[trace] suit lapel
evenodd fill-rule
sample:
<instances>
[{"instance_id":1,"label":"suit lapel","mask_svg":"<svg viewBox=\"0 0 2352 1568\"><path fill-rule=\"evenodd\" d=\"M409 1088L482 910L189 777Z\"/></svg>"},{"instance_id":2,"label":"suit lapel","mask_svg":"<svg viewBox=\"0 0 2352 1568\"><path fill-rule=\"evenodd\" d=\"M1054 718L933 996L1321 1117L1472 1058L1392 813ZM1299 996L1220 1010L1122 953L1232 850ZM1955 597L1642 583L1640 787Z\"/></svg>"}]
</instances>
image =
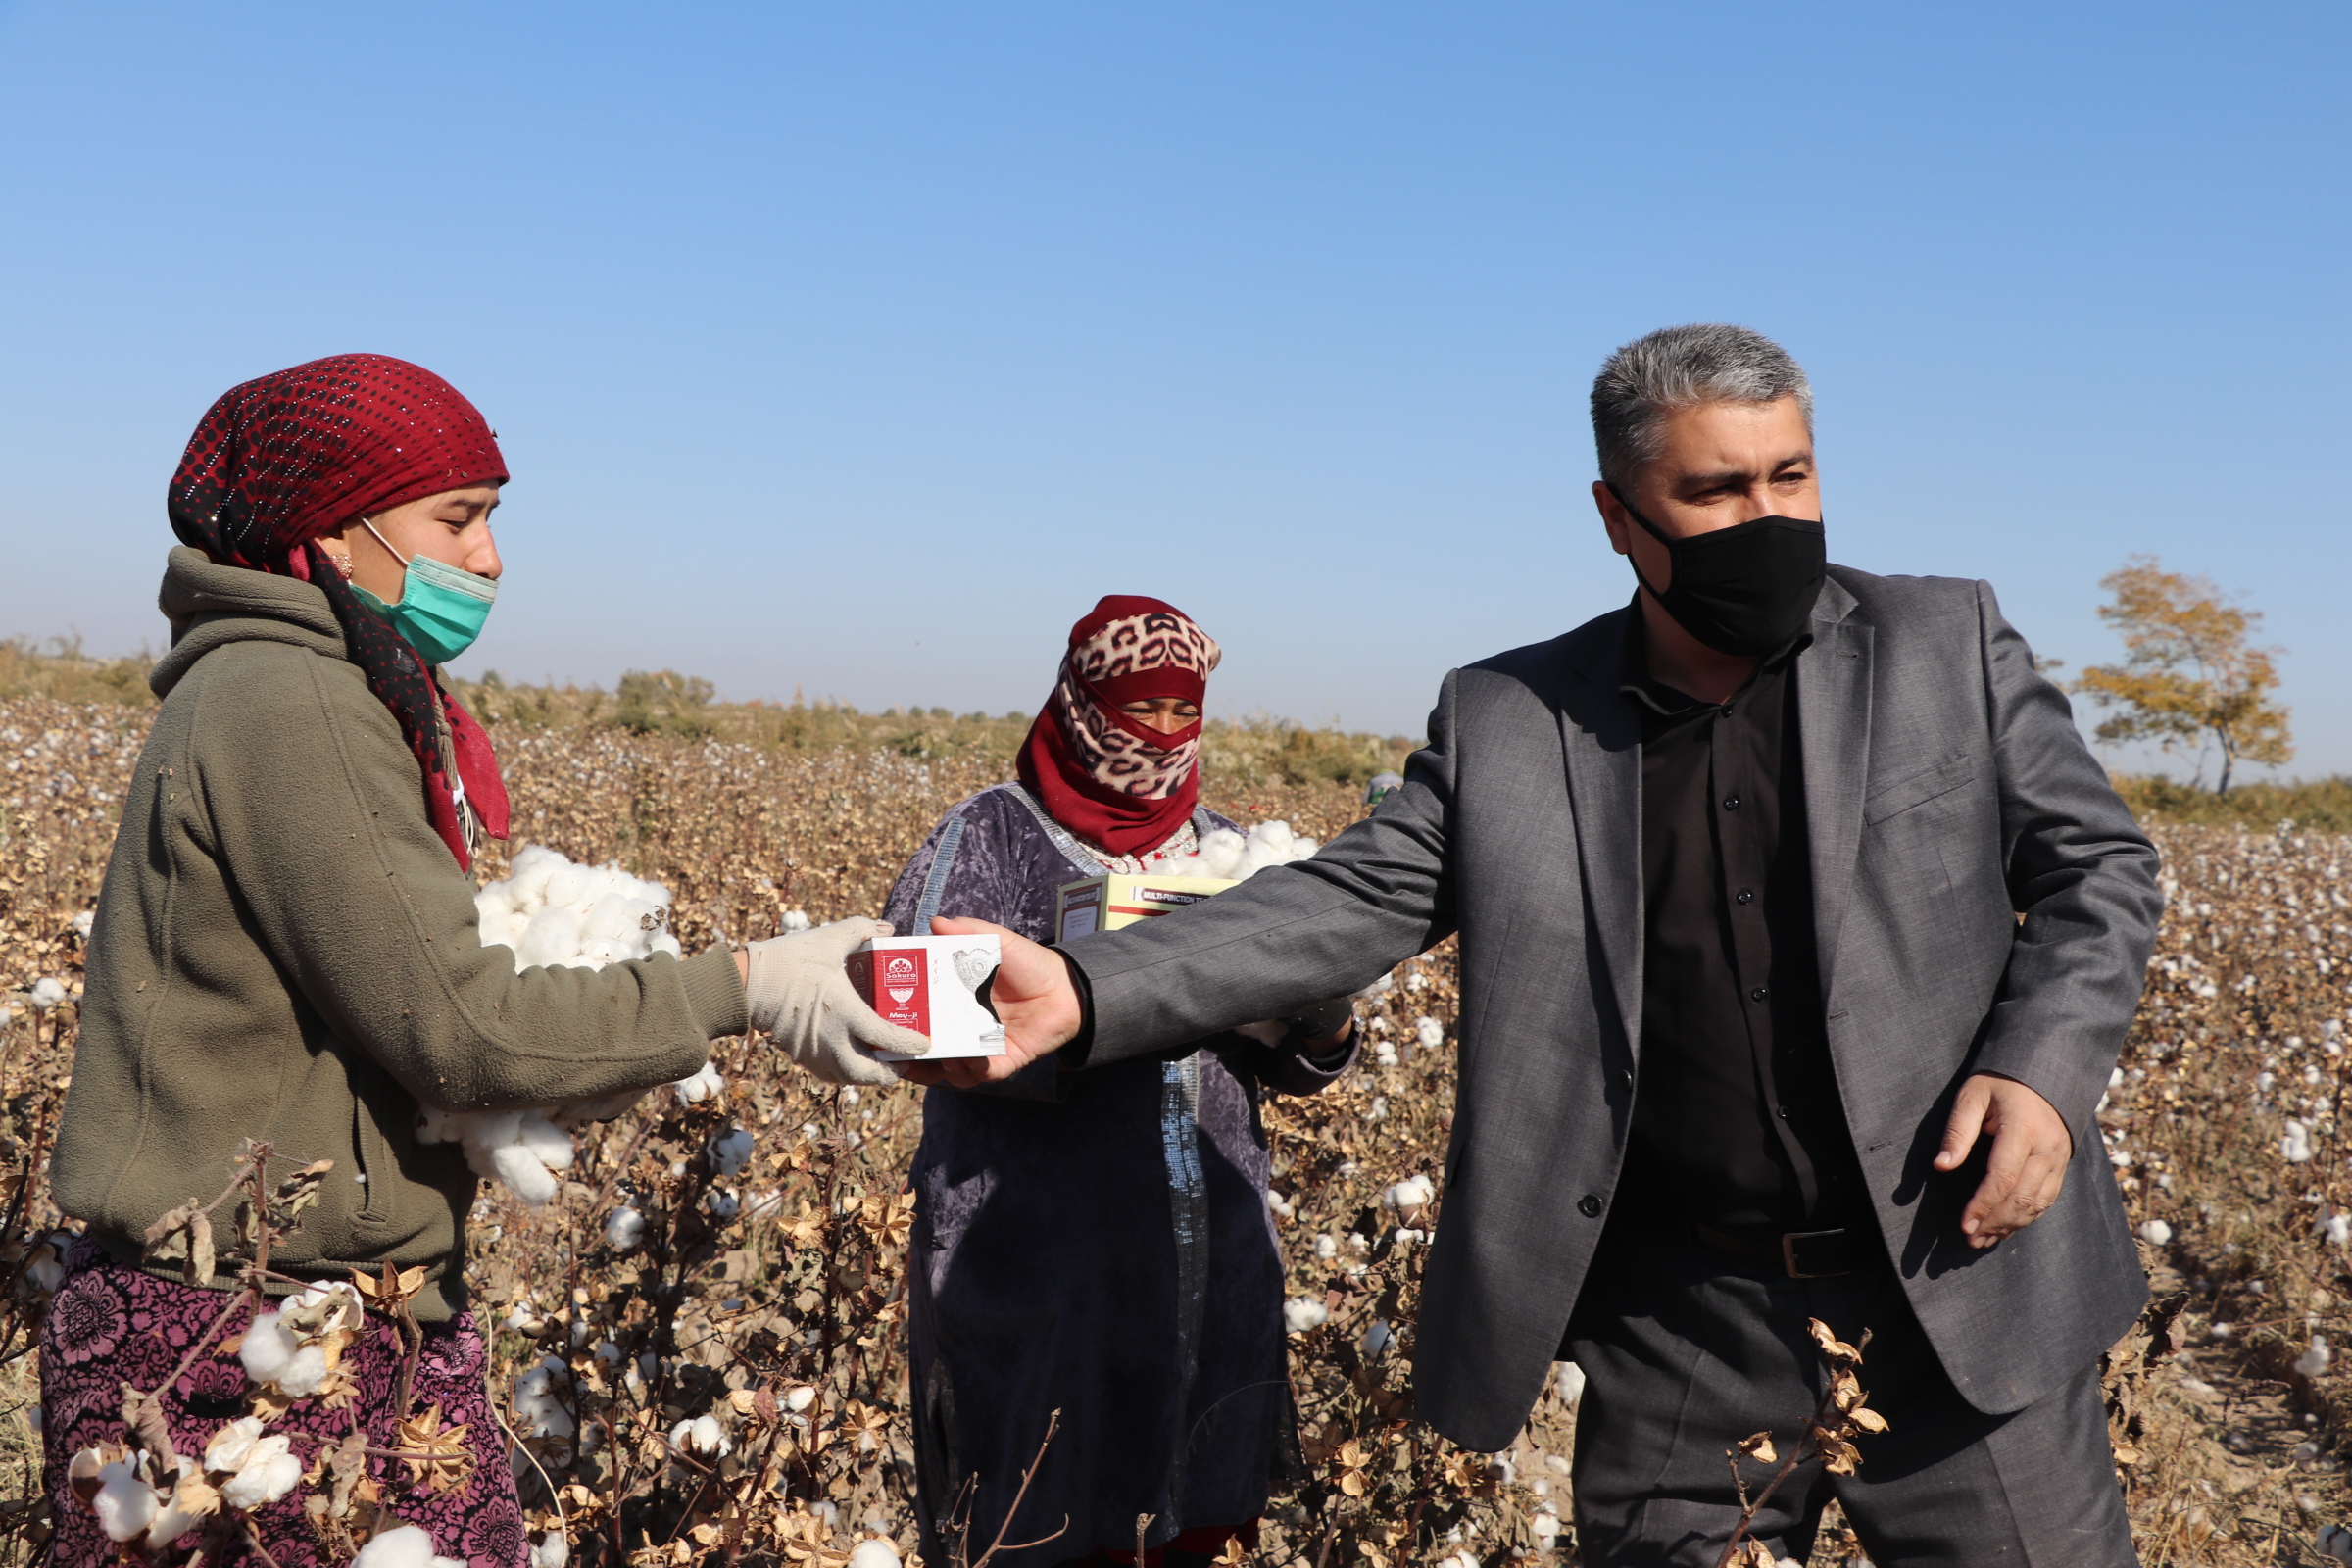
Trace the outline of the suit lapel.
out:
<instances>
[{"instance_id":1,"label":"suit lapel","mask_svg":"<svg viewBox=\"0 0 2352 1568\"><path fill-rule=\"evenodd\" d=\"M1627 1029L1629 1047L1638 1054L1642 1026L1643 909L1641 852L1641 760L1639 717L1621 695L1625 611L1591 623L1572 652L1559 714L1582 879L1619 1013Z\"/></svg>"},{"instance_id":2,"label":"suit lapel","mask_svg":"<svg viewBox=\"0 0 2352 1568\"><path fill-rule=\"evenodd\" d=\"M1869 623L1852 618L1855 600L1832 579L1817 607L1813 646L1797 659L1798 705L1818 964L1823 998L1829 1000L1839 936L1850 898L1867 784L1875 631Z\"/></svg>"}]
</instances>

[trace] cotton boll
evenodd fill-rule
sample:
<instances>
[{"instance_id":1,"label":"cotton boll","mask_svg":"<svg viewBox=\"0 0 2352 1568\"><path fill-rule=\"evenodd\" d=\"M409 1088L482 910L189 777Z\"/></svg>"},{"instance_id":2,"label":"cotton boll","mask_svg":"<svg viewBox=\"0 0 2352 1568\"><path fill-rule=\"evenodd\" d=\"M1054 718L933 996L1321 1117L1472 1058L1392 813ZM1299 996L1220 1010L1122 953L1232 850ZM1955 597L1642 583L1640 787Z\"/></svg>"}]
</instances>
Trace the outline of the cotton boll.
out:
<instances>
[{"instance_id":1,"label":"cotton boll","mask_svg":"<svg viewBox=\"0 0 2352 1568\"><path fill-rule=\"evenodd\" d=\"M2139 1236L2150 1244L2161 1247L2169 1244L2173 1234L2172 1229L2167 1222L2161 1219L2152 1219L2143 1223L2138 1229Z\"/></svg>"},{"instance_id":2,"label":"cotton boll","mask_svg":"<svg viewBox=\"0 0 2352 1568\"><path fill-rule=\"evenodd\" d=\"M646 1224L641 1213L633 1207L624 1206L615 1210L608 1217L604 1232L607 1245L616 1250L624 1251L634 1249L642 1239Z\"/></svg>"},{"instance_id":3,"label":"cotton boll","mask_svg":"<svg viewBox=\"0 0 2352 1568\"><path fill-rule=\"evenodd\" d=\"M2308 1349L2294 1362L2295 1370L2307 1378L2316 1378L2327 1372L2331 1362L2331 1352L2324 1337L2314 1334Z\"/></svg>"},{"instance_id":4,"label":"cotton boll","mask_svg":"<svg viewBox=\"0 0 2352 1568\"><path fill-rule=\"evenodd\" d=\"M477 913L477 925L484 932L503 928L515 912L508 884L497 883L478 890L474 898Z\"/></svg>"},{"instance_id":5,"label":"cotton boll","mask_svg":"<svg viewBox=\"0 0 2352 1568\"><path fill-rule=\"evenodd\" d=\"M29 1000L36 1009L46 1011L64 1004L69 994L63 982L56 977L43 977L34 983L29 992Z\"/></svg>"},{"instance_id":6,"label":"cotton boll","mask_svg":"<svg viewBox=\"0 0 2352 1568\"><path fill-rule=\"evenodd\" d=\"M138 1477L130 1461L115 1461L99 1471L100 1488L92 1503L102 1530L113 1542L125 1543L141 1537L155 1518L161 1502L152 1487Z\"/></svg>"},{"instance_id":7,"label":"cotton boll","mask_svg":"<svg viewBox=\"0 0 2352 1568\"><path fill-rule=\"evenodd\" d=\"M1415 1026L1416 1039L1423 1050L1436 1051L1443 1046L1445 1038L1444 1026L1433 1017L1425 1015L1419 1018Z\"/></svg>"},{"instance_id":8,"label":"cotton boll","mask_svg":"<svg viewBox=\"0 0 2352 1568\"><path fill-rule=\"evenodd\" d=\"M465 1568L460 1560L435 1555L433 1539L421 1527L403 1525L376 1535L355 1557L350 1568Z\"/></svg>"},{"instance_id":9,"label":"cotton boll","mask_svg":"<svg viewBox=\"0 0 2352 1568\"><path fill-rule=\"evenodd\" d=\"M550 1532L531 1547L530 1568L565 1568L568 1561L568 1544L566 1537L562 1532Z\"/></svg>"},{"instance_id":10,"label":"cotton boll","mask_svg":"<svg viewBox=\"0 0 2352 1568\"><path fill-rule=\"evenodd\" d=\"M515 1138L517 1144L528 1151L550 1171L567 1170L573 1162L575 1151L570 1136L540 1112L528 1110L519 1117Z\"/></svg>"},{"instance_id":11,"label":"cotton boll","mask_svg":"<svg viewBox=\"0 0 2352 1568\"><path fill-rule=\"evenodd\" d=\"M273 1381L280 1392L291 1397L306 1397L318 1392L325 1383L331 1372L321 1347L307 1344L298 1349L284 1372Z\"/></svg>"},{"instance_id":12,"label":"cotton boll","mask_svg":"<svg viewBox=\"0 0 2352 1568\"><path fill-rule=\"evenodd\" d=\"M1314 1256L1320 1260L1327 1260L1337 1256L1338 1245L1336 1238L1328 1234L1318 1234L1313 1240L1312 1248Z\"/></svg>"},{"instance_id":13,"label":"cotton boll","mask_svg":"<svg viewBox=\"0 0 2352 1568\"><path fill-rule=\"evenodd\" d=\"M2308 1136L2308 1129L2300 1121L2290 1120L2285 1123L2285 1133L2280 1145L2280 1155L2290 1163L2308 1162L2314 1156Z\"/></svg>"},{"instance_id":14,"label":"cotton boll","mask_svg":"<svg viewBox=\"0 0 2352 1568\"><path fill-rule=\"evenodd\" d=\"M785 911L781 919L781 929L783 933L794 933L811 929L812 923L810 918L804 910L794 909Z\"/></svg>"},{"instance_id":15,"label":"cotton boll","mask_svg":"<svg viewBox=\"0 0 2352 1568\"><path fill-rule=\"evenodd\" d=\"M2317 1537L2317 1545L2324 1554L2336 1561L2352 1563L2352 1531L2340 1525L2325 1527Z\"/></svg>"},{"instance_id":16,"label":"cotton boll","mask_svg":"<svg viewBox=\"0 0 2352 1568\"><path fill-rule=\"evenodd\" d=\"M752 1134L740 1127L710 1141L708 1148L710 1160L716 1174L722 1178L731 1178L738 1174L751 1159L756 1145Z\"/></svg>"},{"instance_id":17,"label":"cotton boll","mask_svg":"<svg viewBox=\"0 0 2352 1568\"><path fill-rule=\"evenodd\" d=\"M1436 1193L1434 1182L1425 1174L1417 1173L1388 1188L1381 1199L1384 1206L1401 1210L1425 1205L1434 1200Z\"/></svg>"},{"instance_id":18,"label":"cotton boll","mask_svg":"<svg viewBox=\"0 0 2352 1568\"><path fill-rule=\"evenodd\" d=\"M534 1152L523 1144L508 1144L493 1151L491 1156L495 1177L516 1195L525 1204L535 1207L544 1205L558 1195L561 1185Z\"/></svg>"},{"instance_id":19,"label":"cotton boll","mask_svg":"<svg viewBox=\"0 0 2352 1568\"><path fill-rule=\"evenodd\" d=\"M289 1371L300 1348L292 1334L283 1326L278 1311L271 1310L259 1313L245 1334L238 1355L249 1377L256 1383L275 1383Z\"/></svg>"},{"instance_id":20,"label":"cotton boll","mask_svg":"<svg viewBox=\"0 0 2352 1568\"><path fill-rule=\"evenodd\" d=\"M707 1414L697 1418L680 1421L670 1432L670 1445L677 1452L704 1459L715 1459L731 1451L731 1444L713 1416Z\"/></svg>"},{"instance_id":21,"label":"cotton boll","mask_svg":"<svg viewBox=\"0 0 2352 1568\"><path fill-rule=\"evenodd\" d=\"M247 1416L227 1423L209 1440L204 1452L203 1467L207 1472L233 1474L243 1466L264 1431L264 1423L259 1417Z\"/></svg>"},{"instance_id":22,"label":"cotton boll","mask_svg":"<svg viewBox=\"0 0 2352 1568\"><path fill-rule=\"evenodd\" d=\"M2331 1212L2319 1222L2319 1231L2329 1245L2340 1248L2352 1243L2352 1214L2340 1212Z\"/></svg>"},{"instance_id":23,"label":"cotton boll","mask_svg":"<svg viewBox=\"0 0 2352 1568\"><path fill-rule=\"evenodd\" d=\"M712 1063L707 1062L697 1073L670 1086L683 1103L697 1103L725 1092L726 1081Z\"/></svg>"},{"instance_id":24,"label":"cotton boll","mask_svg":"<svg viewBox=\"0 0 2352 1568\"><path fill-rule=\"evenodd\" d=\"M652 934L646 945L648 956L657 954L662 954L674 957L682 957L682 947L674 936L665 929Z\"/></svg>"},{"instance_id":25,"label":"cotton boll","mask_svg":"<svg viewBox=\"0 0 2352 1568\"><path fill-rule=\"evenodd\" d=\"M461 1142L466 1134L464 1118L429 1105L420 1104L416 1121L416 1142L429 1144Z\"/></svg>"},{"instance_id":26,"label":"cotton boll","mask_svg":"<svg viewBox=\"0 0 2352 1568\"><path fill-rule=\"evenodd\" d=\"M859 1542L848 1557L847 1568L900 1568L901 1559L892 1542L878 1538L868 1538Z\"/></svg>"},{"instance_id":27,"label":"cotton boll","mask_svg":"<svg viewBox=\"0 0 2352 1568\"><path fill-rule=\"evenodd\" d=\"M1329 1318L1328 1308L1320 1301L1305 1298L1298 1298L1285 1302L1284 1317L1287 1333L1296 1334L1307 1332L1324 1324Z\"/></svg>"},{"instance_id":28,"label":"cotton boll","mask_svg":"<svg viewBox=\"0 0 2352 1568\"><path fill-rule=\"evenodd\" d=\"M285 1495L299 1483L303 1468L300 1460L290 1451L290 1438L283 1434L272 1434L257 1440L237 1473L220 1486L222 1501L231 1508L249 1509L263 1506Z\"/></svg>"},{"instance_id":29,"label":"cotton boll","mask_svg":"<svg viewBox=\"0 0 2352 1568\"><path fill-rule=\"evenodd\" d=\"M1375 1319L1362 1338L1359 1348L1366 1360L1377 1359L1392 1348L1394 1341L1393 1333L1385 1320Z\"/></svg>"},{"instance_id":30,"label":"cotton boll","mask_svg":"<svg viewBox=\"0 0 2352 1568\"><path fill-rule=\"evenodd\" d=\"M1573 1406L1578 1403L1586 1386L1586 1375L1575 1361L1559 1361L1554 1366L1554 1389L1563 1403Z\"/></svg>"},{"instance_id":31,"label":"cotton boll","mask_svg":"<svg viewBox=\"0 0 2352 1568\"><path fill-rule=\"evenodd\" d=\"M580 917L569 907L552 904L532 916L515 950L515 961L518 968L564 965L568 963L581 947Z\"/></svg>"},{"instance_id":32,"label":"cotton boll","mask_svg":"<svg viewBox=\"0 0 2352 1568\"><path fill-rule=\"evenodd\" d=\"M797 1414L807 1411L815 1398L815 1390L808 1385L796 1386L789 1390L785 1397L785 1404L789 1412Z\"/></svg>"},{"instance_id":33,"label":"cotton boll","mask_svg":"<svg viewBox=\"0 0 2352 1568\"><path fill-rule=\"evenodd\" d=\"M1561 1520L1547 1508L1537 1512L1530 1520L1530 1530L1538 1544L1548 1550L1561 1532Z\"/></svg>"}]
</instances>

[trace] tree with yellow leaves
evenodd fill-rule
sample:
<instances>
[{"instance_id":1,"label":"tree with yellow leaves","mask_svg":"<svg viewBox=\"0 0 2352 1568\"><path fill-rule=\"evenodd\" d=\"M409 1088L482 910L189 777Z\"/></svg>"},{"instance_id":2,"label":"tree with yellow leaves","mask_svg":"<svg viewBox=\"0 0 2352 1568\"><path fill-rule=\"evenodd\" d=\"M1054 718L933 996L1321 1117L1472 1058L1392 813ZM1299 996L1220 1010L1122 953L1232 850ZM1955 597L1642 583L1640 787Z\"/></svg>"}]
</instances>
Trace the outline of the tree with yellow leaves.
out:
<instances>
[{"instance_id":1,"label":"tree with yellow leaves","mask_svg":"<svg viewBox=\"0 0 2352 1568\"><path fill-rule=\"evenodd\" d=\"M2287 708L2271 700L2278 682L2271 649L2248 646L2247 636L2262 615L2230 602L2209 578L2167 572L2153 557L2134 557L2100 583L2114 598L2097 612L2124 639L2126 662L2087 668L2072 689L2121 712L2099 724L2095 736L2102 742L2153 741L2167 750L2212 742L2223 757L2216 794L2227 794L2237 761L2281 763L2293 757Z\"/></svg>"}]
</instances>

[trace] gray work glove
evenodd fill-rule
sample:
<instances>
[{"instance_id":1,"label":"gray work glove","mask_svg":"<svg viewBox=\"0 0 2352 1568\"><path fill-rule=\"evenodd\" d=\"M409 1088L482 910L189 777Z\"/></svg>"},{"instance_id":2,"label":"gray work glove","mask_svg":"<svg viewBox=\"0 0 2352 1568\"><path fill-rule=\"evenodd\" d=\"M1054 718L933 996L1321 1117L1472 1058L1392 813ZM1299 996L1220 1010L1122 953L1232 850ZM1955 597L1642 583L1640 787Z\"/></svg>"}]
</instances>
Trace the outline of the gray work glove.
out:
<instances>
[{"instance_id":1,"label":"gray work glove","mask_svg":"<svg viewBox=\"0 0 2352 1568\"><path fill-rule=\"evenodd\" d=\"M825 1083L894 1086L901 1081L890 1065L862 1053L860 1047L918 1055L930 1050L926 1036L888 1023L872 1010L849 979L845 961L861 943L892 934L889 924L866 918L853 918L749 945L746 1005L753 1028L773 1038L797 1065Z\"/></svg>"}]
</instances>

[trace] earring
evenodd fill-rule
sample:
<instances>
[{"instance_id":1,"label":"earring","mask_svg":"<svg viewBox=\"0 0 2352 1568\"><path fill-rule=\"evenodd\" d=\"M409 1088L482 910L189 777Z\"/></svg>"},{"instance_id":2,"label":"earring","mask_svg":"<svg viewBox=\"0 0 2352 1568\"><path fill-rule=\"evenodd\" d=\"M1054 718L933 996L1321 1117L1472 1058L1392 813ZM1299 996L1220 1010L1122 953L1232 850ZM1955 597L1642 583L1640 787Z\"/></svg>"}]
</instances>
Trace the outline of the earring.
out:
<instances>
[{"instance_id":1,"label":"earring","mask_svg":"<svg viewBox=\"0 0 2352 1568\"><path fill-rule=\"evenodd\" d=\"M351 555L347 553L340 556L329 555L329 559L343 580L348 581L352 579L355 568Z\"/></svg>"}]
</instances>

